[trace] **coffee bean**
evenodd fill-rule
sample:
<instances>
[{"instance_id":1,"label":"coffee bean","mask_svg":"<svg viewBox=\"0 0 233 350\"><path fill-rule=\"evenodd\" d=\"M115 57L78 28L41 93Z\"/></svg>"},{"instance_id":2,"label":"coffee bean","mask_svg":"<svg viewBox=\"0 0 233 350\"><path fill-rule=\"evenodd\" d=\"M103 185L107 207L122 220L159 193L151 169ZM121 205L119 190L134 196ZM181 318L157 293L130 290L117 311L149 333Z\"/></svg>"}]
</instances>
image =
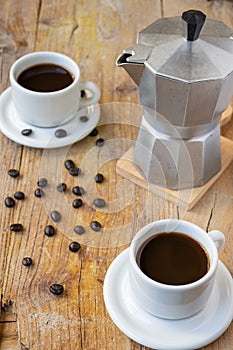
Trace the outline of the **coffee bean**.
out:
<instances>
[{"instance_id":1,"label":"coffee bean","mask_svg":"<svg viewBox=\"0 0 233 350\"><path fill-rule=\"evenodd\" d=\"M80 93L81 98L85 97L86 93L85 90L81 90Z\"/></svg>"},{"instance_id":2,"label":"coffee bean","mask_svg":"<svg viewBox=\"0 0 233 350\"><path fill-rule=\"evenodd\" d=\"M96 146L100 147L103 146L104 142L104 139L102 138L100 138L96 140Z\"/></svg>"},{"instance_id":3,"label":"coffee bean","mask_svg":"<svg viewBox=\"0 0 233 350\"><path fill-rule=\"evenodd\" d=\"M72 191L75 195L80 196L84 195L85 191L82 187L78 186L74 186L72 190Z\"/></svg>"},{"instance_id":4,"label":"coffee bean","mask_svg":"<svg viewBox=\"0 0 233 350\"><path fill-rule=\"evenodd\" d=\"M19 176L20 174L18 170L16 169L12 169L8 170L8 175L15 178Z\"/></svg>"},{"instance_id":5,"label":"coffee bean","mask_svg":"<svg viewBox=\"0 0 233 350\"><path fill-rule=\"evenodd\" d=\"M101 224L97 221L92 221L90 224L91 229L97 232L99 232L101 229Z\"/></svg>"},{"instance_id":6,"label":"coffee bean","mask_svg":"<svg viewBox=\"0 0 233 350\"><path fill-rule=\"evenodd\" d=\"M55 136L58 138L62 138L67 136L67 134L66 130L62 129L57 129L55 132Z\"/></svg>"},{"instance_id":7,"label":"coffee bean","mask_svg":"<svg viewBox=\"0 0 233 350\"><path fill-rule=\"evenodd\" d=\"M69 170L69 174L73 176L78 176L81 172L80 168L76 167L71 168Z\"/></svg>"},{"instance_id":8,"label":"coffee bean","mask_svg":"<svg viewBox=\"0 0 233 350\"><path fill-rule=\"evenodd\" d=\"M14 198L18 200L23 200L25 198L25 194L22 192L20 191L18 191L14 193Z\"/></svg>"},{"instance_id":9,"label":"coffee bean","mask_svg":"<svg viewBox=\"0 0 233 350\"><path fill-rule=\"evenodd\" d=\"M24 257L22 261L22 264L25 266L31 266L32 264L32 259L29 257Z\"/></svg>"},{"instance_id":10,"label":"coffee bean","mask_svg":"<svg viewBox=\"0 0 233 350\"><path fill-rule=\"evenodd\" d=\"M19 232L23 230L23 225L19 223L14 223L16 224L11 224L10 226L10 230L15 232Z\"/></svg>"},{"instance_id":11,"label":"coffee bean","mask_svg":"<svg viewBox=\"0 0 233 350\"><path fill-rule=\"evenodd\" d=\"M71 242L69 246L69 250L72 252L78 252L80 250L81 246L78 242Z\"/></svg>"},{"instance_id":12,"label":"coffee bean","mask_svg":"<svg viewBox=\"0 0 233 350\"><path fill-rule=\"evenodd\" d=\"M64 183L59 183L57 186L57 190L60 192L65 192L67 188L67 185Z\"/></svg>"},{"instance_id":13,"label":"coffee bean","mask_svg":"<svg viewBox=\"0 0 233 350\"><path fill-rule=\"evenodd\" d=\"M15 206L15 200L11 197L6 197L5 199L5 203L6 207L11 208Z\"/></svg>"},{"instance_id":14,"label":"coffee bean","mask_svg":"<svg viewBox=\"0 0 233 350\"><path fill-rule=\"evenodd\" d=\"M48 183L48 180L45 178L40 178L37 183L38 186L41 187L46 187Z\"/></svg>"},{"instance_id":15,"label":"coffee bean","mask_svg":"<svg viewBox=\"0 0 233 350\"><path fill-rule=\"evenodd\" d=\"M98 133L98 132L97 128L94 128L89 135L89 136L93 137L97 135Z\"/></svg>"},{"instance_id":16,"label":"coffee bean","mask_svg":"<svg viewBox=\"0 0 233 350\"><path fill-rule=\"evenodd\" d=\"M44 195L44 191L42 189L38 188L37 188L34 193L36 197L40 198L41 197Z\"/></svg>"},{"instance_id":17,"label":"coffee bean","mask_svg":"<svg viewBox=\"0 0 233 350\"><path fill-rule=\"evenodd\" d=\"M44 230L45 235L49 236L50 237L54 236L56 232L54 227L51 225L47 225Z\"/></svg>"},{"instance_id":18,"label":"coffee bean","mask_svg":"<svg viewBox=\"0 0 233 350\"><path fill-rule=\"evenodd\" d=\"M72 206L75 208L80 208L83 204L83 203L82 199L75 199L74 201L73 199Z\"/></svg>"},{"instance_id":19,"label":"coffee bean","mask_svg":"<svg viewBox=\"0 0 233 350\"><path fill-rule=\"evenodd\" d=\"M86 122L90 119L86 116L81 116L80 119L81 122Z\"/></svg>"},{"instance_id":20,"label":"coffee bean","mask_svg":"<svg viewBox=\"0 0 233 350\"><path fill-rule=\"evenodd\" d=\"M93 203L96 207L101 208L106 206L106 202L105 201L103 198L96 198Z\"/></svg>"},{"instance_id":21,"label":"coffee bean","mask_svg":"<svg viewBox=\"0 0 233 350\"><path fill-rule=\"evenodd\" d=\"M101 173L97 173L95 177L96 184L97 183L102 183L104 179L104 177Z\"/></svg>"},{"instance_id":22,"label":"coffee bean","mask_svg":"<svg viewBox=\"0 0 233 350\"><path fill-rule=\"evenodd\" d=\"M51 293L55 295L59 295L63 294L64 290L64 287L62 285L58 284L54 284L52 285L51 285L49 289Z\"/></svg>"},{"instance_id":23,"label":"coffee bean","mask_svg":"<svg viewBox=\"0 0 233 350\"><path fill-rule=\"evenodd\" d=\"M85 233L85 230L83 226L79 225L78 225L74 227L74 232L81 235Z\"/></svg>"},{"instance_id":24,"label":"coffee bean","mask_svg":"<svg viewBox=\"0 0 233 350\"><path fill-rule=\"evenodd\" d=\"M60 221L61 217L61 214L57 211L55 210L51 212L50 217L54 222L56 222Z\"/></svg>"},{"instance_id":25,"label":"coffee bean","mask_svg":"<svg viewBox=\"0 0 233 350\"><path fill-rule=\"evenodd\" d=\"M75 165L73 161L69 159L67 160L66 160L64 164L66 169L68 170L75 167Z\"/></svg>"},{"instance_id":26,"label":"coffee bean","mask_svg":"<svg viewBox=\"0 0 233 350\"><path fill-rule=\"evenodd\" d=\"M23 129L21 132L22 135L26 136L30 136L32 133L32 129Z\"/></svg>"}]
</instances>

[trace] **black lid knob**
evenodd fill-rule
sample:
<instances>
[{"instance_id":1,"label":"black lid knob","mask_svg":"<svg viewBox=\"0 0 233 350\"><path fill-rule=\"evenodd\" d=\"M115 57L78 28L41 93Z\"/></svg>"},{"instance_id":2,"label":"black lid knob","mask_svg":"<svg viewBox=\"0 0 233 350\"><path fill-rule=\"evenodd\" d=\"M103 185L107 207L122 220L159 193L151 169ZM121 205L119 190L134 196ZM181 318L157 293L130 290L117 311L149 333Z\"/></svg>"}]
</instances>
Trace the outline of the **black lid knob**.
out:
<instances>
[{"instance_id":1,"label":"black lid knob","mask_svg":"<svg viewBox=\"0 0 233 350\"><path fill-rule=\"evenodd\" d=\"M182 17L182 18L187 24L187 40L189 41L193 41L197 40L201 31L201 30L206 18L206 16L203 12L196 10L190 10L183 12Z\"/></svg>"}]
</instances>

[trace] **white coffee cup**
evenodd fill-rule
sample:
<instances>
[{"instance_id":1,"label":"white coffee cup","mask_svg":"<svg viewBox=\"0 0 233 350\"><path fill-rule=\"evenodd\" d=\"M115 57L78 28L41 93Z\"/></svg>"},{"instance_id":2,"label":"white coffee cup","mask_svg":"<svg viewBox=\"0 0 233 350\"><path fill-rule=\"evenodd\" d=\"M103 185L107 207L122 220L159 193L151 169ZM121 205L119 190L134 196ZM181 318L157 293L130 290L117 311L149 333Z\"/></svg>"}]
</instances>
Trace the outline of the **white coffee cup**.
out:
<instances>
[{"instance_id":1,"label":"white coffee cup","mask_svg":"<svg viewBox=\"0 0 233 350\"><path fill-rule=\"evenodd\" d=\"M100 91L96 84L90 81L82 82L80 79L80 69L76 62L69 57L61 53L46 51L34 52L23 56L14 62L10 70L10 78L12 98L18 117L28 123L40 127L54 127L62 124L73 118L79 109L84 108L97 102L100 96ZM21 73L30 67L41 64L50 64L57 65L66 69L73 76L73 82L68 86L60 90L49 92L39 92L31 90L20 85L17 80ZM91 97L87 99L86 95L81 98L81 90L87 90L91 92Z\"/></svg>"},{"instance_id":2,"label":"white coffee cup","mask_svg":"<svg viewBox=\"0 0 233 350\"><path fill-rule=\"evenodd\" d=\"M179 319L188 317L200 311L206 304L211 293L215 279L215 276L218 263L218 252L224 244L225 239L223 234L219 231L215 230L207 233L199 227L189 222L171 219L154 222L142 228L135 236L130 246L129 277L129 292L132 300L146 311L160 318L173 319ZM142 244L151 237L163 232L177 232L182 233L190 237L199 243L204 249L209 257L209 268L207 272L203 277L196 281L188 284L178 285L170 285L157 282L145 275L140 268L136 259L138 251Z\"/></svg>"}]
</instances>

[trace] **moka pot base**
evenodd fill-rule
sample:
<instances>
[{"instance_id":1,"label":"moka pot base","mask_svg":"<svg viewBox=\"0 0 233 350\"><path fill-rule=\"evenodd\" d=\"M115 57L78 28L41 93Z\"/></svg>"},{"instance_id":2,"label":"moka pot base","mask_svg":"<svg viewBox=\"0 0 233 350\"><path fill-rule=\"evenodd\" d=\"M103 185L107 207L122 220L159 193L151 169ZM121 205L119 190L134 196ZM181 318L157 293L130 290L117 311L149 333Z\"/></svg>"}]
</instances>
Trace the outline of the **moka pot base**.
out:
<instances>
[{"instance_id":1,"label":"moka pot base","mask_svg":"<svg viewBox=\"0 0 233 350\"><path fill-rule=\"evenodd\" d=\"M180 190L205 185L221 168L220 133L220 118L211 124L194 127L176 128L161 116L147 109L144 109L136 143L134 149L133 162L139 171L150 183L170 189L175 190Z\"/></svg>"},{"instance_id":2,"label":"moka pot base","mask_svg":"<svg viewBox=\"0 0 233 350\"><path fill-rule=\"evenodd\" d=\"M130 148L117 162L117 173L123 177L145 189L164 199L165 200L173 202L174 204L187 210L191 210L201 199L208 190L217 180L231 163L233 159L233 141L232 141L222 136L220 137L221 151L221 157L222 163L221 170L214 176L203 186L188 189L180 190L172 190L159 186L149 183L146 178L142 176L135 166L133 162L134 147Z\"/></svg>"}]
</instances>

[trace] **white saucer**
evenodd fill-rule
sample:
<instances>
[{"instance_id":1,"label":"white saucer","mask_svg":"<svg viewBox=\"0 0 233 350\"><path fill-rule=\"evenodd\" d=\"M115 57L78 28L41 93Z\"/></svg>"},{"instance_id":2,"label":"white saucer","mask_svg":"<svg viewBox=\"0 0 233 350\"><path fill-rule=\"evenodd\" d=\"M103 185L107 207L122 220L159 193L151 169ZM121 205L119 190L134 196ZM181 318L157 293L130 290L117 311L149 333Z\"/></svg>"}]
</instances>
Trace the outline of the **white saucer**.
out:
<instances>
[{"instance_id":1,"label":"white saucer","mask_svg":"<svg viewBox=\"0 0 233 350\"><path fill-rule=\"evenodd\" d=\"M169 320L161 319L147 313L132 302L127 293L128 287L128 270L127 266L129 261L129 249L125 249L113 262L110 266L107 272L104 283L104 299L106 307L113 321L119 328L123 332L130 338L143 345L154 349L179 350L197 349L210 343L219 337L227 328L230 324L233 318L233 284L231 275L223 263L219 261L214 289L208 302L204 309L194 316L180 320Z\"/></svg>"},{"instance_id":2,"label":"white saucer","mask_svg":"<svg viewBox=\"0 0 233 350\"><path fill-rule=\"evenodd\" d=\"M46 128L37 127L26 123L18 117L11 98L11 88L7 88L0 96L0 131L12 140L20 144L37 148L57 148L70 145L82 139L90 133L98 123L100 115L100 109L99 104L93 105L79 111L74 118L58 127ZM54 134L55 131L61 128L67 130L67 136L62 138L57 138ZM32 129L33 133L29 136L25 136L20 133L24 129ZM84 115L88 117L88 121L82 122L79 118Z\"/></svg>"}]
</instances>

